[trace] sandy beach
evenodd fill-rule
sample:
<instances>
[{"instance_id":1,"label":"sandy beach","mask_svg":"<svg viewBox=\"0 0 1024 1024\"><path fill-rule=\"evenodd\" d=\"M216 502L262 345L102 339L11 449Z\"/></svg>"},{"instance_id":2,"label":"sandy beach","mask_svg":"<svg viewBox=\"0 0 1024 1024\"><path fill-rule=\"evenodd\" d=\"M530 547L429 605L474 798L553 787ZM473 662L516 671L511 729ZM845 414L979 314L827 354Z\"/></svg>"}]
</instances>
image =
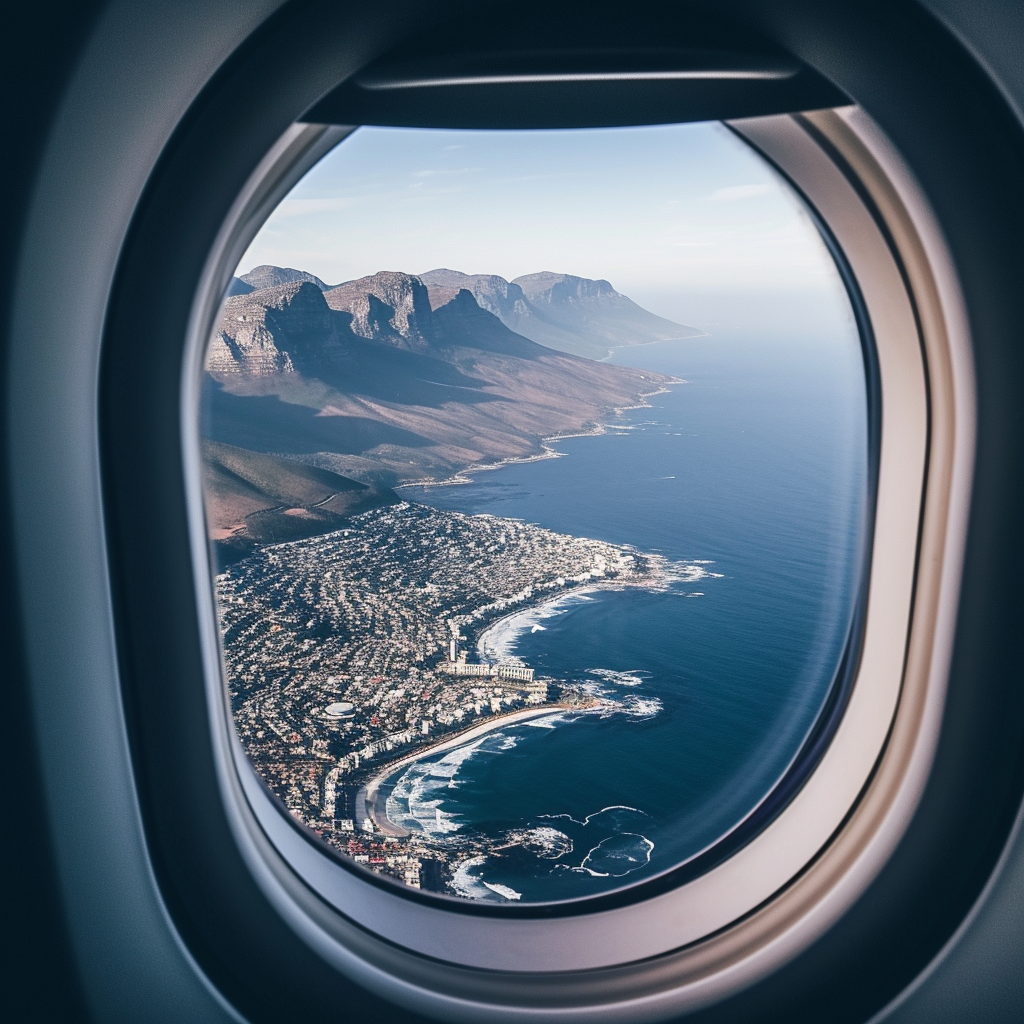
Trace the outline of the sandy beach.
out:
<instances>
[{"instance_id":1,"label":"sandy beach","mask_svg":"<svg viewBox=\"0 0 1024 1024\"><path fill-rule=\"evenodd\" d=\"M407 766L432 755L460 746L497 729L529 720L573 710L586 710L576 705L562 704L541 706L488 717L486 721L472 726L439 742L416 750L383 767L366 785L357 798L362 797L365 801L366 812L376 828L384 835L400 837L408 835L408 831L396 825L387 818L385 805L387 794L380 791L388 779Z\"/></svg>"}]
</instances>

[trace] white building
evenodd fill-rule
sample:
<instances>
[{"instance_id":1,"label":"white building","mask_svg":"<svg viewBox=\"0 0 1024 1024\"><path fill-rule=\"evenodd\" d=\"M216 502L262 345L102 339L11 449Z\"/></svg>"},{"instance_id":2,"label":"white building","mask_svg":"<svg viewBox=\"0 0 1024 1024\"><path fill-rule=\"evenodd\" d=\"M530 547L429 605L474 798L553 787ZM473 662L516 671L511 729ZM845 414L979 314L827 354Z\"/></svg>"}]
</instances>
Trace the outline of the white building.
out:
<instances>
[{"instance_id":1,"label":"white building","mask_svg":"<svg viewBox=\"0 0 1024 1024\"><path fill-rule=\"evenodd\" d=\"M519 681L533 682L535 670L524 665L513 663L485 664L472 664L463 660L449 661L442 666L442 670L453 675L463 677L485 677Z\"/></svg>"}]
</instances>

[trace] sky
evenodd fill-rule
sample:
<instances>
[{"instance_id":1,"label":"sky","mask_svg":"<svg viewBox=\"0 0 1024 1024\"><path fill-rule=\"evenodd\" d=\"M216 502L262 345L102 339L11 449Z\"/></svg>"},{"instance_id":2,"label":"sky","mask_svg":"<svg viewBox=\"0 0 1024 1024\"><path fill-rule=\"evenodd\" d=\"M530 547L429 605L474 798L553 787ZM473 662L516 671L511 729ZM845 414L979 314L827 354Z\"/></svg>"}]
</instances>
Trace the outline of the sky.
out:
<instances>
[{"instance_id":1,"label":"sky","mask_svg":"<svg viewBox=\"0 0 1024 1024\"><path fill-rule=\"evenodd\" d=\"M419 274L438 267L512 278L544 270L610 280L615 288L659 315L696 325L756 323L774 315L798 321L814 310L814 319L847 307L838 275L814 225L792 190L763 159L720 123L614 129L507 132L361 128L328 154L300 181L269 218L242 259L238 275L264 263L307 270L332 285L387 269Z\"/></svg>"}]
</instances>

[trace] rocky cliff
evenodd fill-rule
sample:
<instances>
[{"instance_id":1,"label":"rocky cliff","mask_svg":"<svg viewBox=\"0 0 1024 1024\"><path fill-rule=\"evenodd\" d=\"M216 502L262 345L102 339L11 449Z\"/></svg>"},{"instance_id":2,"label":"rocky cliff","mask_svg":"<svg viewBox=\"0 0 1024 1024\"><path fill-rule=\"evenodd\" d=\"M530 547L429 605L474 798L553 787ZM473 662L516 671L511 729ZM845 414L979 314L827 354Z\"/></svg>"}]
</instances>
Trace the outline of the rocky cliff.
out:
<instances>
[{"instance_id":1,"label":"rocky cliff","mask_svg":"<svg viewBox=\"0 0 1024 1024\"><path fill-rule=\"evenodd\" d=\"M471 275L447 269L437 269L419 276L428 289L431 306L435 309L447 303L461 290L467 290L473 295L479 306L498 317L507 326L518 317L529 317L531 311L521 288L497 275Z\"/></svg>"},{"instance_id":2,"label":"rocky cliff","mask_svg":"<svg viewBox=\"0 0 1024 1024\"><path fill-rule=\"evenodd\" d=\"M431 307L426 287L420 279L409 274L394 272L380 272L373 275L339 285L326 291L324 296L331 309L350 314L349 328L355 335L412 351L425 351L430 348L431 326Z\"/></svg>"},{"instance_id":3,"label":"rocky cliff","mask_svg":"<svg viewBox=\"0 0 1024 1024\"><path fill-rule=\"evenodd\" d=\"M338 350L339 334L347 333L347 320L334 315L325 301L323 292L314 284L307 282L294 282L266 288L227 298L223 307L218 327L209 344L206 361L207 370L212 373L237 373L260 376L294 372L297 366L314 372L323 360Z\"/></svg>"},{"instance_id":4,"label":"rocky cliff","mask_svg":"<svg viewBox=\"0 0 1024 1024\"><path fill-rule=\"evenodd\" d=\"M431 305L436 308L449 301L460 288L470 291L480 306L497 316L509 329L547 347L590 358L603 359L614 348L699 336L701 331L652 314L615 290L609 282L547 272L523 276L510 282L495 275L469 275L446 269L438 269L420 275L429 292Z\"/></svg>"},{"instance_id":5,"label":"rocky cliff","mask_svg":"<svg viewBox=\"0 0 1024 1024\"><path fill-rule=\"evenodd\" d=\"M461 275L429 287L419 278L405 273L383 272L324 291L309 281L274 286L227 298L208 351L203 430L206 437L239 450L287 456L378 487L415 480L444 478L468 467L539 454L543 437L591 429L616 408L634 405L669 382L664 376L557 352L514 331L475 297ZM514 311L523 289L497 279L471 284L492 289L492 303ZM249 491L232 491L219 469L218 486L236 505Z\"/></svg>"}]
</instances>

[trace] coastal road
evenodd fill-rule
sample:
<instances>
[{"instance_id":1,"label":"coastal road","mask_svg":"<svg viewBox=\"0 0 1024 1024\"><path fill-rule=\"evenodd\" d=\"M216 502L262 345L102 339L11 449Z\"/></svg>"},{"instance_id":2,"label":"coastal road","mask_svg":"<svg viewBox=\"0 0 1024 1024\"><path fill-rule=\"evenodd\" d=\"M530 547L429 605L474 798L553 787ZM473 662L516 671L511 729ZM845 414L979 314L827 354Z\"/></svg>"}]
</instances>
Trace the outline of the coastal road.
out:
<instances>
[{"instance_id":1,"label":"coastal road","mask_svg":"<svg viewBox=\"0 0 1024 1024\"><path fill-rule=\"evenodd\" d=\"M386 784L391 777L409 765L447 750L463 745L500 728L529 720L565 712L586 710L575 705L565 704L549 704L542 707L529 708L491 717L484 722L472 726L443 740L412 752L385 766L357 794L356 803L358 808L361 801L365 803L366 813L376 830L387 836L406 837L412 833L388 819L385 805L390 791Z\"/></svg>"}]
</instances>

